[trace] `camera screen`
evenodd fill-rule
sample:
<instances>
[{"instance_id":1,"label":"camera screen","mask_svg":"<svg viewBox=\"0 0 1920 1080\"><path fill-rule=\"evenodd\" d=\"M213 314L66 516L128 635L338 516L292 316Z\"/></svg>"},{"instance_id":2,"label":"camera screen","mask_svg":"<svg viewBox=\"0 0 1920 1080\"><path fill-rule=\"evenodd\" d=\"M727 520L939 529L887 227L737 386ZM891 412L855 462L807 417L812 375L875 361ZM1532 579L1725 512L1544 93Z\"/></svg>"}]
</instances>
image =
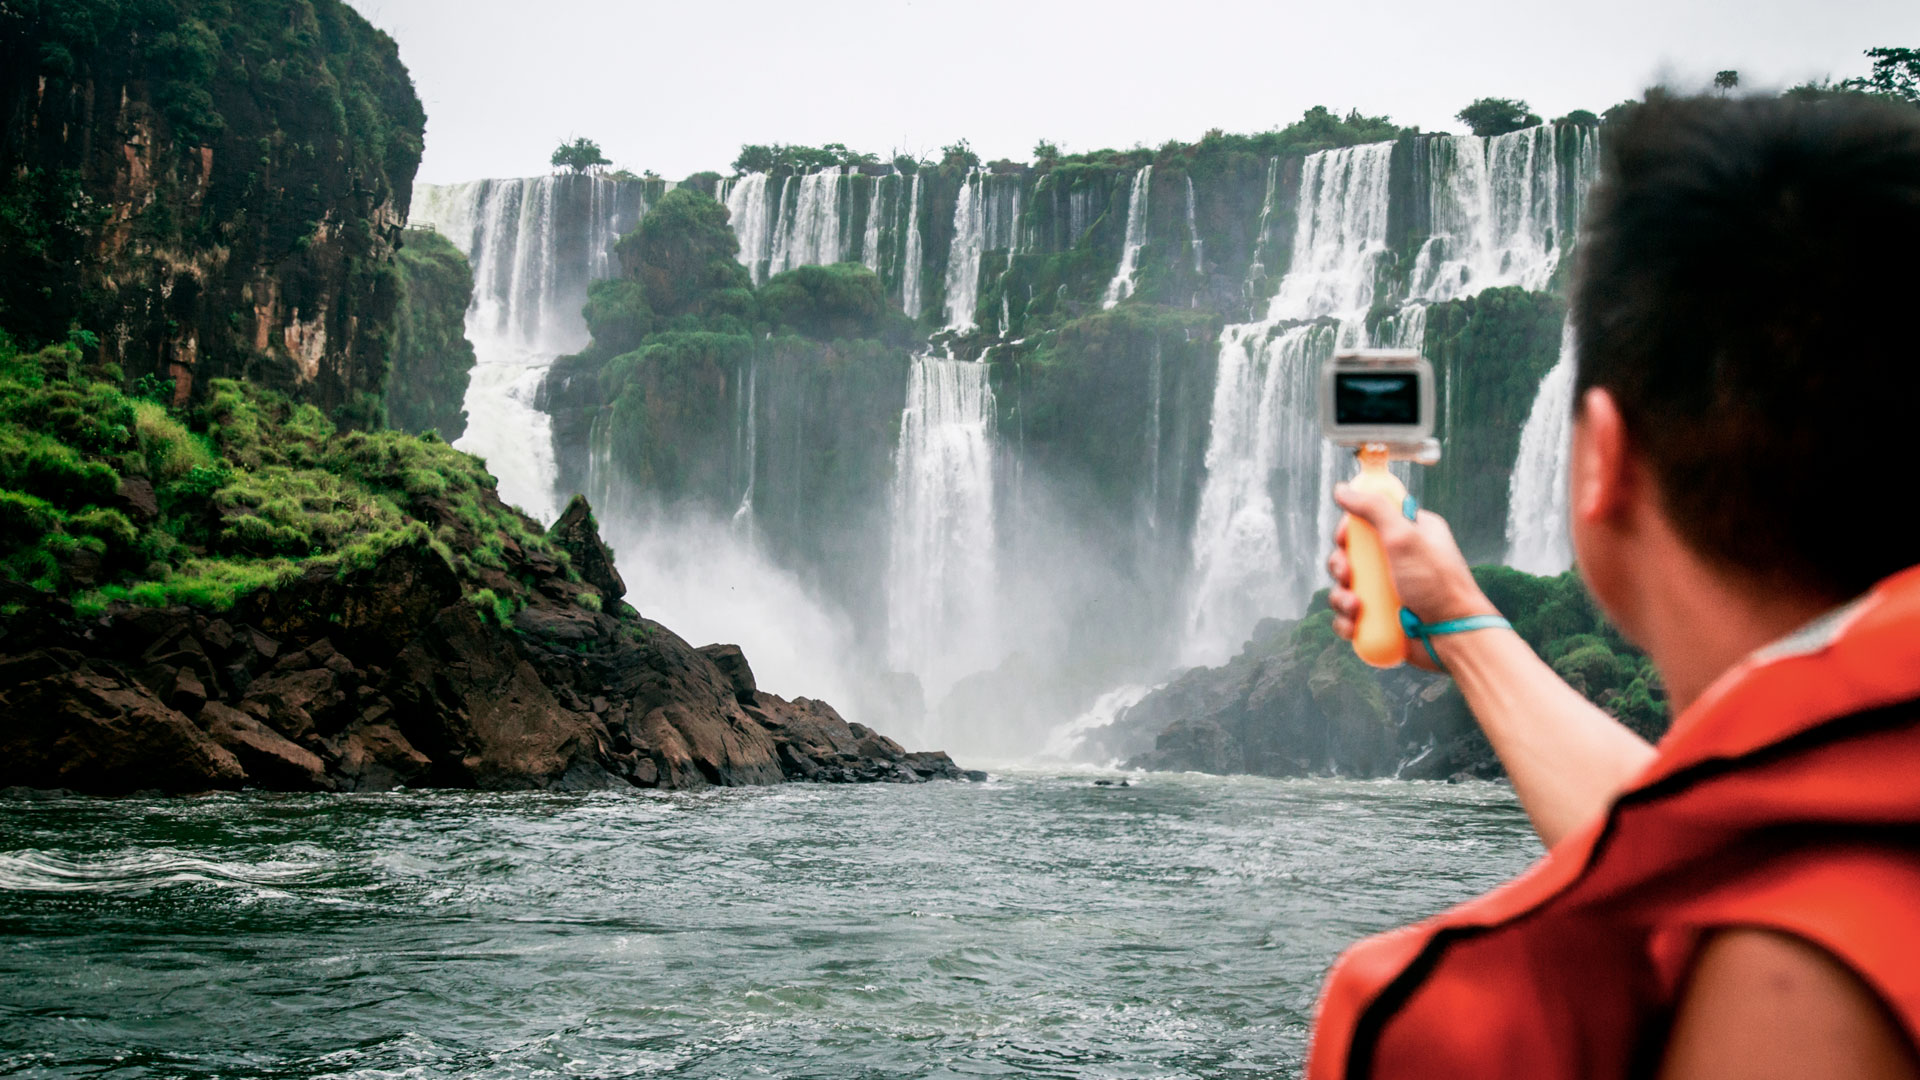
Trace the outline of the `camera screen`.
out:
<instances>
[{"instance_id":1,"label":"camera screen","mask_svg":"<svg viewBox=\"0 0 1920 1080\"><path fill-rule=\"evenodd\" d=\"M1335 422L1340 425L1415 425L1420 423L1420 396L1417 372L1396 372L1343 372L1334 375L1334 402Z\"/></svg>"}]
</instances>

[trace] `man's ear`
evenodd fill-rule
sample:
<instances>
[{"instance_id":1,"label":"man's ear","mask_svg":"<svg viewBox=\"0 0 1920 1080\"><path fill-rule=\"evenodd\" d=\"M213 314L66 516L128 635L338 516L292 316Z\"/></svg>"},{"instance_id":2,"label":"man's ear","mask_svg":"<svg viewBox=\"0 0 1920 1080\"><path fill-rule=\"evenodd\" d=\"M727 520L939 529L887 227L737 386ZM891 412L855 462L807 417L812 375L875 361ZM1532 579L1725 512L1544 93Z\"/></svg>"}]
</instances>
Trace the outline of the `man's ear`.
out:
<instances>
[{"instance_id":1,"label":"man's ear","mask_svg":"<svg viewBox=\"0 0 1920 1080\"><path fill-rule=\"evenodd\" d=\"M1574 447L1569 510L1573 517L1587 524L1616 523L1630 505L1636 476L1630 459L1626 426L1617 404L1607 390L1596 387L1588 390L1582 397L1573 432Z\"/></svg>"}]
</instances>

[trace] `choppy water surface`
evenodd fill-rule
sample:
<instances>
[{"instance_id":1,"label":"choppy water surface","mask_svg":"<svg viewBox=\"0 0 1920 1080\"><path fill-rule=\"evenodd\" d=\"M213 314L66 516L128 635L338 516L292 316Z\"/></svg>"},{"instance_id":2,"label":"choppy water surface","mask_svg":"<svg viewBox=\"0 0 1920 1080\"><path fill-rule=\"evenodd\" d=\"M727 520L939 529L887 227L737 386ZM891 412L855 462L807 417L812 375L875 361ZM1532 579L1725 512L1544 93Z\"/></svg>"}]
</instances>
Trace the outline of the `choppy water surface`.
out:
<instances>
[{"instance_id":1,"label":"choppy water surface","mask_svg":"<svg viewBox=\"0 0 1920 1080\"><path fill-rule=\"evenodd\" d=\"M235 795L189 800L0 800L0 1074L215 1076L1133 1077L1284 1077L1298 1073L1313 999L1327 962L1350 939L1439 910L1516 872L1539 851L1504 787L1148 775L1127 788L1092 787L1090 775L1012 774L985 784L786 788L679 795L406 793L350 797Z\"/></svg>"}]
</instances>

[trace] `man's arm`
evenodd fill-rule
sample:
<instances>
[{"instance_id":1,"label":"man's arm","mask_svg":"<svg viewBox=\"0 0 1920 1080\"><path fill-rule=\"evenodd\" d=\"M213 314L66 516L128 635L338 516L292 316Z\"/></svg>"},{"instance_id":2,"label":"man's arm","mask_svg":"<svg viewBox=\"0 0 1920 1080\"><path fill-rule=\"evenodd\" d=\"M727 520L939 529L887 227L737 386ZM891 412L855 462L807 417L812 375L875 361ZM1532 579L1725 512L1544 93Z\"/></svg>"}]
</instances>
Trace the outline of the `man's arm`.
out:
<instances>
[{"instance_id":1,"label":"man's arm","mask_svg":"<svg viewBox=\"0 0 1920 1080\"><path fill-rule=\"evenodd\" d=\"M1551 847L1569 832L1601 813L1654 756L1653 747L1567 685L1513 631L1482 630L1434 638L1435 648L1511 778L1514 788L1543 842ZM1474 580L1443 518L1422 510L1417 522L1407 520L1389 500L1340 488L1335 495L1346 510L1372 523L1380 534L1402 602L1427 623L1496 612ZM1359 606L1346 556L1344 525L1328 565L1336 585L1329 594L1337 633L1350 640ZM1411 661L1430 667L1422 647Z\"/></svg>"},{"instance_id":2,"label":"man's arm","mask_svg":"<svg viewBox=\"0 0 1920 1080\"><path fill-rule=\"evenodd\" d=\"M1876 995L1850 970L1826 952L1798 938L1760 929L1735 929L1717 932L1702 946L1681 999L1660 1072L1661 1080L1799 1080L1810 1077L1887 1080L1920 1078L1912 1046Z\"/></svg>"}]
</instances>

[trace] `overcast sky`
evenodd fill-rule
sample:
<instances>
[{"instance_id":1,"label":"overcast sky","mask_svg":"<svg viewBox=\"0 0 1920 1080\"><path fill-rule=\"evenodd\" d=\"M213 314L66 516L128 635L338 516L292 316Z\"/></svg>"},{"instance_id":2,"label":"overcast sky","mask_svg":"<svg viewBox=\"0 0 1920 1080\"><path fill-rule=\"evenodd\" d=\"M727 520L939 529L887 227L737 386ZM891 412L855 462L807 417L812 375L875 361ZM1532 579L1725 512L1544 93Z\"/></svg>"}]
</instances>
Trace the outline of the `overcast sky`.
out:
<instances>
[{"instance_id":1,"label":"overcast sky","mask_svg":"<svg viewBox=\"0 0 1920 1080\"><path fill-rule=\"evenodd\" d=\"M1283 125L1314 104L1384 115L1429 130L1460 130L1451 114L1480 96L1521 97L1548 118L1580 107L1600 111L1656 82L1702 86L1721 68L1738 69L1746 85L1773 86L1865 74L1864 48L1881 45L1920 46L1920 0L1610 0L1592 5L1504 0L1320 0L1067 3L1050 0L755 0L622 3L602 0L348 0L397 41L429 115L422 182L539 174L561 137L590 136L622 167L678 178L703 169L725 169L743 142L838 143L879 154L928 153L963 136L986 158L1028 159L1034 142L1049 138L1071 151L1196 139L1212 126L1245 133Z\"/></svg>"}]
</instances>

